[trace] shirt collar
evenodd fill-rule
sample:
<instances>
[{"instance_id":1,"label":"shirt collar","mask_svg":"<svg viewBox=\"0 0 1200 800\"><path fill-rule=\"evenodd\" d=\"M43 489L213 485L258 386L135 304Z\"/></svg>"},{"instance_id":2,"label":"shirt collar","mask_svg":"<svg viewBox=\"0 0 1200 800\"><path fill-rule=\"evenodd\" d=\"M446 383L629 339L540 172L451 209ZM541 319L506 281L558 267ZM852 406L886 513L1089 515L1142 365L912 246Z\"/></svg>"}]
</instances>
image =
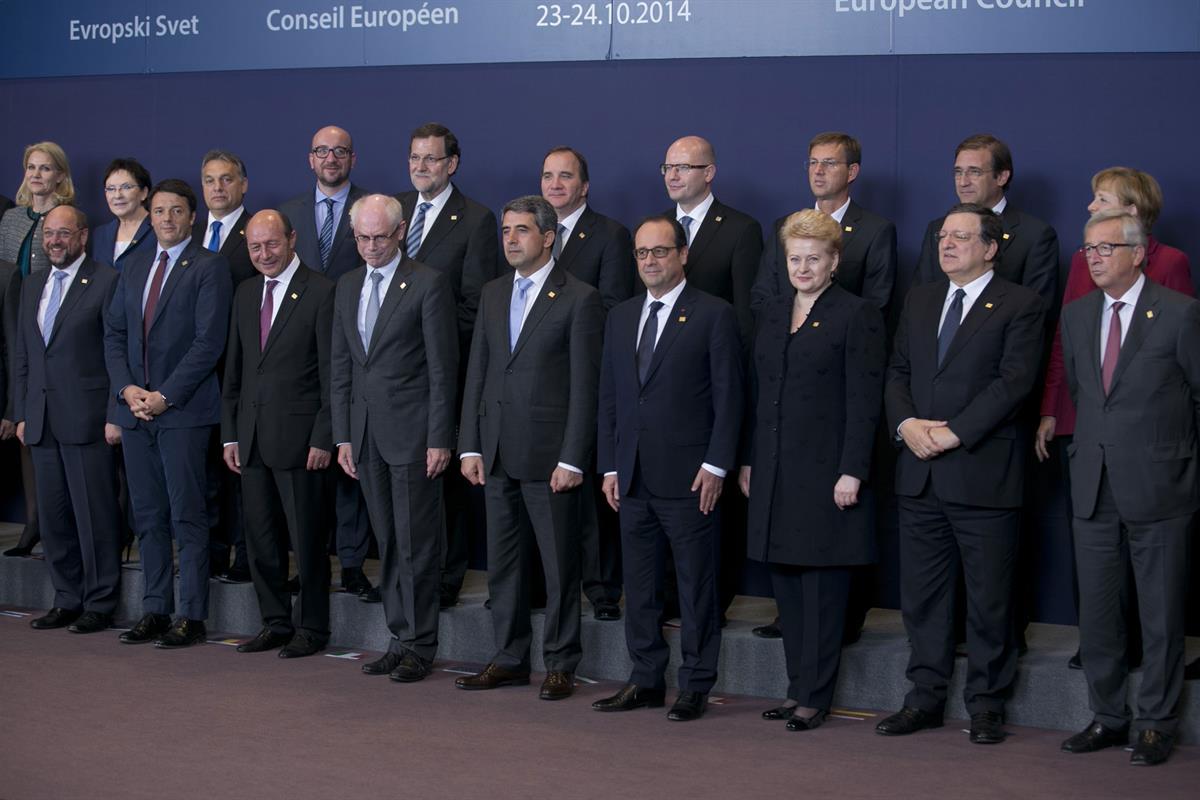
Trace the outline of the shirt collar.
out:
<instances>
[{"instance_id":1,"label":"shirt collar","mask_svg":"<svg viewBox=\"0 0 1200 800\"><path fill-rule=\"evenodd\" d=\"M675 287L660 298L655 298L647 290L644 305L644 309L648 309L651 303L658 301L663 303L666 308L670 309L674 306L686 285L686 278Z\"/></svg>"},{"instance_id":2,"label":"shirt collar","mask_svg":"<svg viewBox=\"0 0 1200 800\"><path fill-rule=\"evenodd\" d=\"M367 273L369 276L374 270L382 273L384 277L389 279L394 274L403 255L399 250L396 255L388 262L382 266L377 268L366 265Z\"/></svg>"},{"instance_id":3,"label":"shirt collar","mask_svg":"<svg viewBox=\"0 0 1200 800\"><path fill-rule=\"evenodd\" d=\"M222 225L222 230L224 230L238 220L244 211L244 205L240 205L226 216L218 218L213 215L211 211L208 214L208 222L207 229L210 230L213 222L218 220Z\"/></svg>"},{"instance_id":4,"label":"shirt collar","mask_svg":"<svg viewBox=\"0 0 1200 800\"><path fill-rule=\"evenodd\" d=\"M555 264L555 261L552 257L546 264L528 277L533 283L533 288L540 291L541 287L547 279ZM514 270L513 275L514 286L522 277L520 273Z\"/></svg>"},{"instance_id":5,"label":"shirt collar","mask_svg":"<svg viewBox=\"0 0 1200 800\"><path fill-rule=\"evenodd\" d=\"M1007 196L1003 194L1001 198L996 205L992 207L992 211L998 215L1002 214L1007 206Z\"/></svg>"},{"instance_id":6,"label":"shirt collar","mask_svg":"<svg viewBox=\"0 0 1200 800\"><path fill-rule=\"evenodd\" d=\"M343 188L333 195L326 195L321 189L318 183L314 190L314 198L316 204L321 204L327 199L332 199L338 205L344 205L348 198L350 191L351 185L348 181Z\"/></svg>"},{"instance_id":7,"label":"shirt collar","mask_svg":"<svg viewBox=\"0 0 1200 800\"><path fill-rule=\"evenodd\" d=\"M848 197L844 204L832 212L829 216L833 218L836 222L841 223L847 211L851 201ZM818 204L814 203L814 208L820 210Z\"/></svg>"},{"instance_id":8,"label":"shirt collar","mask_svg":"<svg viewBox=\"0 0 1200 800\"><path fill-rule=\"evenodd\" d=\"M684 216L688 216L694 221L698 223L704 220L716 197L710 192L705 199L698 204L689 212L685 212L680 205L677 204L676 213L677 220L681 220Z\"/></svg>"},{"instance_id":9,"label":"shirt collar","mask_svg":"<svg viewBox=\"0 0 1200 800\"><path fill-rule=\"evenodd\" d=\"M453 190L453 183L449 182L440 193L430 200L426 200L419 192L416 199L417 206L426 202L431 203L434 208L439 211L445 206L448 201L450 194Z\"/></svg>"},{"instance_id":10,"label":"shirt collar","mask_svg":"<svg viewBox=\"0 0 1200 800\"><path fill-rule=\"evenodd\" d=\"M275 278L266 278L264 275L265 280L277 280L280 287L286 287L297 272L300 262L299 256L294 254L293 258L285 269Z\"/></svg>"},{"instance_id":11,"label":"shirt collar","mask_svg":"<svg viewBox=\"0 0 1200 800\"><path fill-rule=\"evenodd\" d=\"M1106 293L1103 294L1104 298L1104 313L1109 312L1114 303L1118 301L1124 303L1131 309L1136 307L1138 301L1145 282L1145 276L1143 272L1128 290L1119 298L1113 298Z\"/></svg>"},{"instance_id":12,"label":"shirt collar","mask_svg":"<svg viewBox=\"0 0 1200 800\"><path fill-rule=\"evenodd\" d=\"M86 253L81 253L77 259L69 265L59 270L56 268L51 268L69 275L68 276L67 281L73 280L81 265L86 256Z\"/></svg>"},{"instance_id":13,"label":"shirt collar","mask_svg":"<svg viewBox=\"0 0 1200 800\"><path fill-rule=\"evenodd\" d=\"M580 207L563 219L559 220L558 224L565 227L569 235L574 229L587 206L586 202L580 206Z\"/></svg>"},{"instance_id":14,"label":"shirt collar","mask_svg":"<svg viewBox=\"0 0 1200 800\"><path fill-rule=\"evenodd\" d=\"M189 244L192 238L190 236L164 251L168 254L168 263L173 264L176 262L183 251ZM156 250L155 258L156 263L165 249L159 244Z\"/></svg>"},{"instance_id":15,"label":"shirt collar","mask_svg":"<svg viewBox=\"0 0 1200 800\"><path fill-rule=\"evenodd\" d=\"M986 272L967 284L960 287L955 284L951 281L948 290L948 295L953 293L956 289L960 288L964 290L965 294L973 301L980 295L993 278L994 274L994 269L988 269Z\"/></svg>"}]
</instances>

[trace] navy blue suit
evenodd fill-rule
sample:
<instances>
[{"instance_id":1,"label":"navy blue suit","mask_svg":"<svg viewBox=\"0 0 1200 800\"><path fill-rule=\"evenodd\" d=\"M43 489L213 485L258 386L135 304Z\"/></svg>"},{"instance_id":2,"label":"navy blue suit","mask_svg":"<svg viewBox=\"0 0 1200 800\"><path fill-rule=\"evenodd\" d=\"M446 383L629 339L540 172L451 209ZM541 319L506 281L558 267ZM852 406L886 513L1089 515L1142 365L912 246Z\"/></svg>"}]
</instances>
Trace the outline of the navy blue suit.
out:
<instances>
[{"instance_id":1,"label":"navy blue suit","mask_svg":"<svg viewBox=\"0 0 1200 800\"><path fill-rule=\"evenodd\" d=\"M639 380L635 357L645 293L618 305L607 316L601 376L598 422L598 473L617 473L626 600L626 637L634 667L630 682L644 687L663 688L669 650L661 632L663 550L668 539L674 556L683 624L681 635L682 658L678 683L680 689L708 693L716 679L720 641L717 566L719 547L718 513L700 514L698 494L690 488L703 463L728 471L734 469L743 403L741 351L737 322L732 305L688 285L684 287L668 318L659 320L662 327L644 386Z\"/></svg>"},{"instance_id":2,"label":"navy blue suit","mask_svg":"<svg viewBox=\"0 0 1200 800\"><path fill-rule=\"evenodd\" d=\"M119 227L119 220L114 219L105 224L94 229L91 234L90 247L93 260L111 266L119 272L134 254L141 253L147 249L152 251L156 248L157 240L148 216L140 225L129 245L119 257L114 258L114 250Z\"/></svg>"},{"instance_id":3,"label":"navy blue suit","mask_svg":"<svg viewBox=\"0 0 1200 800\"><path fill-rule=\"evenodd\" d=\"M232 281L228 262L192 238L179 255L162 287L143 356L143 293L155 265L156 251L148 249L132 257L121 274L106 320L105 355L112 393L118 398L113 420L124 428L123 449L146 584L143 605L144 613L171 614L173 609L171 533L180 544L180 615L198 621L207 618L208 580L208 528L205 511L205 453L211 429L220 421L221 399L215 367L225 348L232 294ZM170 407L150 422L136 419L120 395L130 384L163 393Z\"/></svg>"}]
</instances>

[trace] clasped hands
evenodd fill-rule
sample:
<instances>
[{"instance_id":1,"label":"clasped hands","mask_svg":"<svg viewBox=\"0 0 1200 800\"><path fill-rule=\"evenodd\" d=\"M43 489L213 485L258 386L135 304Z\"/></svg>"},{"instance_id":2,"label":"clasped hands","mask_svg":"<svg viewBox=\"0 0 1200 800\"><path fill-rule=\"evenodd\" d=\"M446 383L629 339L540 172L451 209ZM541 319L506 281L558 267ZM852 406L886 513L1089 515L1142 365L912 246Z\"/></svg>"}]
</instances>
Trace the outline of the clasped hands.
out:
<instances>
[{"instance_id":1,"label":"clasped hands","mask_svg":"<svg viewBox=\"0 0 1200 800\"><path fill-rule=\"evenodd\" d=\"M959 446L962 441L949 429L947 421L942 421L913 418L904 421L899 427L898 432L906 445L915 456L924 461L931 459Z\"/></svg>"},{"instance_id":2,"label":"clasped hands","mask_svg":"<svg viewBox=\"0 0 1200 800\"><path fill-rule=\"evenodd\" d=\"M149 421L167 410L167 402L161 392L156 391L152 392L132 384L123 389L122 396L131 412L135 417L144 421Z\"/></svg>"}]
</instances>

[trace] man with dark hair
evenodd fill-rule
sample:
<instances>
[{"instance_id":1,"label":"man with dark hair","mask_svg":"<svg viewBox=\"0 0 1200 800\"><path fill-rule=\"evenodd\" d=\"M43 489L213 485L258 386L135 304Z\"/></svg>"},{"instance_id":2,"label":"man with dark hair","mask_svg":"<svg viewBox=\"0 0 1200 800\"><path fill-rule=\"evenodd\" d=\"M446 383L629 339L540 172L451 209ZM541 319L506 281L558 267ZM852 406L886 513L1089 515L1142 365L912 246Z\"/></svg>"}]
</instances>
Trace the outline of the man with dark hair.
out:
<instances>
[{"instance_id":1,"label":"man with dark hair","mask_svg":"<svg viewBox=\"0 0 1200 800\"><path fill-rule=\"evenodd\" d=\"M414 190L397 195L408 223L405 243L407 256L446 274L456 302L460 348L459 387L460 394L481 290L484 284L500 274L495 216L491 210L465 196L451 181L460 166L461 152L457 138L449 129L438 123L427 123L416 128L410 136L409 173ZM467 569L469 518L467 488L459 476L451 474L446 481L447 543L441 581L441 605L448 608L456 602Z\"/></svg>"},{"instance_id":2,"label":"man with dark hair","mask_svg":"<svg viewBox=\"0 0 1200 800\"><path fill-rule=\"evenodd\" d=\"M896 468L895 490L899 504L902 611L912 650L906 677L913 683L902 710L877 724L880 735L902 735L941 726L954 660L953 604L959 563L965 578L967 614L967 673L963 698L971 716L970 741L986 745L1004 741L1004 707L1015 677L1017 655L1012 633L1012 585L1027 446L1018 414L1037 377L1044 330L1045 304L1033 291L1007 281L994 272L1003 234L1002 220L986 206L968 202L951 208L937 234L943 280L915 287L905 299L884 390L888 424L901 449Z\"/></svg>"},{"instance_id":3,"label":"man with dark hair","mask_svg":"<svg viewBox=\"0 0 1200 800\"><path fill-rule=\"evenodd\" d=\"M487 512L489 587L496 652L483 672L455 681L461 689L487 689L529 683L531 632L526 554L535 538L547 580L543 651L547 672L539 695L544 700L560 700L573 694L575 669L580 659L580 506L592 497L582 482L594 456L597 384L604 312L599 293L558 266L552 256L558 215L545 198L530 196L513 199L503 208L501 233L505 255L515 274L495 279L484 286L472 343L463 400L459 444L461 472L473 485L484 487Z\"/></svg>"},{"instance_id":4,"label":"man with dark hair","mask_svg":"<svg viewBox=\"0 0 1200 800\"><path fill-rule=\"evenodd\" d=\"M248 187L247 171L242 160L230 151L214 149L207 152L202 160L201 183L208 219L197 217L191 236L209 250L220 254L229 262L234 287L257 274L249 257L245 240L245 226L252 215L244 207L244 197Z\"/></svg>"},{"instance_id":5,"label":"man with dark hair","mask_svg":"<svg viewBox=\"0 0 1200 800\"><path fill-rule=\"evenodd\" d=\"M157 247L131 259L122 272L106 316L105 358L112 391L117 400L115 422L123 428L123 452L145 581L141 620L120 638L125 644L155 641L158 647L176 648L204 642L208 610L209 532L205 508L205 455L211 431L220 420L220 392L215 368L225 346L233 286L227 261L192 238L197 198L182 179L160 181L150 195L150 218L157 237ZM175 610L172 538L179 547L179 615L172 626L169 615Z\"/></svg>"}]
</instances>

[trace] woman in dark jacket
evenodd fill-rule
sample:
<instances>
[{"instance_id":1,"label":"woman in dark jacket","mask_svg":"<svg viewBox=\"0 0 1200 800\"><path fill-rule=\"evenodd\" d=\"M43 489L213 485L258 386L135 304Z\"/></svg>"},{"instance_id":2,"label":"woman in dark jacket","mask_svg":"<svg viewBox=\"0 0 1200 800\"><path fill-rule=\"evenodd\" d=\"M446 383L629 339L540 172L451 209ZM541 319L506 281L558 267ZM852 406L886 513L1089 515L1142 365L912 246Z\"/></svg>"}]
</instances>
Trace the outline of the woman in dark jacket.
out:
<instances>
[{"instance_id":1,"label":"woman in dark jacket","mask_svg":"<svg viewBox=\"0 0 1200 800\"><path fill-rule=\"evenodd\" d=\"M747 455L738 482L749 498L748 557L769 564L774 594L779 607L789 681L788 700L763 714L766 719L787 720L788 730L811 730L826 720L836 685L851 567L876 561L872 498L867 485L876 427L879 420L886 355L884 325L877 307L832 283L841 248L841 226L825 213L811 209L792 214L779 231L790 281L797 292L776 298L761 309L753 354L751 400L747 421Z\"/></svg>"},{"instance_id":2,"label":"woman in dark jacket","mask_svg":"<svg viewBox=\"0 0 1200 800\"><path fill-rule=\"evenodd\" d=\"M154 249L157 240L149 221L146 201L152 185L147 169L134 159L118 158L111 162L105 170L104 183L105 198L114 219L94 230L91 238L92 256L95 260L112 266L120 272L127 257L143 248Z\"/></svg>"}]
</instances>

